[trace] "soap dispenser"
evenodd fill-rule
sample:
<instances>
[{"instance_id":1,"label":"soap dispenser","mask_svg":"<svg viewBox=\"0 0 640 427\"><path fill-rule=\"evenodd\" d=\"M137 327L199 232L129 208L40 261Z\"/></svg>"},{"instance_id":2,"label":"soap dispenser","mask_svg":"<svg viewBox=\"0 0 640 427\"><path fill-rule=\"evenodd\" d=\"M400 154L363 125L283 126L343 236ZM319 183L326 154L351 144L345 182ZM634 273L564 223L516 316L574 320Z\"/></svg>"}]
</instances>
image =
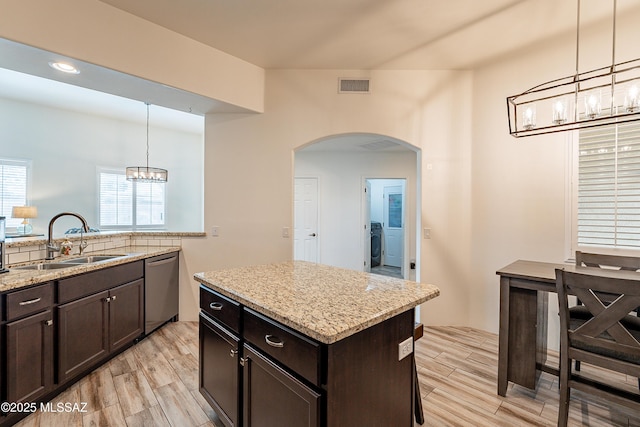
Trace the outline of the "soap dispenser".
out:
<instances>
[{"instance_id":1,"label":"soap dispenser","mask_svg":"<svg viewBox=\"0 0 640 427\"><path fill-rule=\"evenodd\" d=\"M61 255L71 255L72 250L73 246L73 243L66 237L64 241L61 243L60 247L60 251Z\"/></svg>"}]
</instances>

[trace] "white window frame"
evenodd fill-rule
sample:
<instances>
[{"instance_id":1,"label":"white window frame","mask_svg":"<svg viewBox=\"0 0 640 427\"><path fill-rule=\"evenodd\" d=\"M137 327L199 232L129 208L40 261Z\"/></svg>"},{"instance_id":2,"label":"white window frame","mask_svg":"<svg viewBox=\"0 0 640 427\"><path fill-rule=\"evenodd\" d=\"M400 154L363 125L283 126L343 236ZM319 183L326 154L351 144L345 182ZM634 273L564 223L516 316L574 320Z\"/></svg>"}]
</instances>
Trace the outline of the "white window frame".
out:
<instances>
[{"instance_id":1,"label":"white window frame","mask_svg":"<svg viewBox=\"0 0 640 427\"><path fill-rule=\"evenodd\" d=\"M125 176L125 168L117 168L97 167L97 218L100 223L99 227L102 229L123 230L121 229L142 230L151 230L166 229L167 219L167 189L165 183L164 194L164 205L163 220L162 224L147 224L141 225L137 224L137 183L132 181L132 217L131 224L103 225L101 222L101 174L108 174Z\"/></svg>"},{"instance_id":2,"label":"white window frame","mask_svg":"<svg viewBox=\"0 0 640 427\"><path fill-rule=\"evenodd\" d=\"M575 256L575 251L591 252L616 255L640 256L640 247L621 246L587 245L578 243L578 209L579 195L578 191L579 155L580 130L574 132L570 132L568 138L568 150L567 157L568 161L567 174L569 178L567 181L567 193L571 196L567 200L566 212L568 212L567 225L567 237L566 241L571 243L567 244L568 260L573 261ZM640 220L640 209L637 216Z\"/></svg>"},{"instance_id":3,"label":"white window frame","mask_svg":"<svg viewBox=\"0 0 640 427\"><path fill-rule=\"evenodd\" d=\"M31 175L32 167L32 161L30 160L10 158L0 158L0 166L18 166L23 167L26 169L24 198L18 203L8 203L5 206L4 195L4 187L2 182L0 182L0 216L6 216L6 221L5 225L7 229L16 229L22 223L23 219L21 218L12 218L11 215L13 206L22 206L30 204L31 184L32 179Z\"/></svg>"}]
</instances>

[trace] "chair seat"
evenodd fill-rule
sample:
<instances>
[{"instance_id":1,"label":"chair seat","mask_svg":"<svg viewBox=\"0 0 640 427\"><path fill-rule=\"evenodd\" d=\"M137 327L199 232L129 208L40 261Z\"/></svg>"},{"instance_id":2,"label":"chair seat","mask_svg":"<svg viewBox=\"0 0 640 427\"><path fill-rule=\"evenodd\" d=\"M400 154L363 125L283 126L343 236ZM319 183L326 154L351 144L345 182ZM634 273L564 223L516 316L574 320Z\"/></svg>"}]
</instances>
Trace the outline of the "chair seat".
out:
<instances>
[{"instance_id":1,"label":"chair seat","mask_svg":"<svg viewBox=\"0 0 640 427\"><path fill-rule=\"evenodd\" d=\"M597 346L592 346L582 342L575 342L571 344L577 348L605 356L610 357L614 357L635 364L640 364L640 355L623 353ZM587 321L593 317L589 310L583 305L571 307L569 310L570 318L570 329L575 330ZM640 341L640 317L633 315L628 315L620 321L623 325L636 340ZM606 331L601 337L613 341L613 339Z\"/></svg>"}]
</instances>

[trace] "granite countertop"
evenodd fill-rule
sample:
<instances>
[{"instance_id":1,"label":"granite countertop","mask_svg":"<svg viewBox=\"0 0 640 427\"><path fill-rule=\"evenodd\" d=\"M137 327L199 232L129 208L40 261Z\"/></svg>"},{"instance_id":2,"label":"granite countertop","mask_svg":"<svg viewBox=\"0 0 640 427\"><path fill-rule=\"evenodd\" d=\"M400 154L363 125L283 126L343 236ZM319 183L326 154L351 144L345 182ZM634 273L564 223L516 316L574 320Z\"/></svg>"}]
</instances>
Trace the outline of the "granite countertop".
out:
<instances>
[{"instance_id":1,"label":"granite countertop","mask_svg":"<svg viewBox=\"0 0 640 427\"><path fill-rule=\"evenodd\" d=\"M45 261L22 263L19 266L42 263L54 263L64 261L65 259L78 258L83 256L96 255L124 255L114 259L87 264L80 264L74 265L68 268L47 270L22 270L9 267L9 272L0 274L0 292L12 290L31 285L45 282L105 268L172 252L180 251L181 247L141 246L128 246L78 255L61 256L51 261Z\"/></svg>"},{"instance_id":2,"label":"granite countertop","mask_svg":"<svg viewBox=\"0 0 640 427\"><path fill-rule=\"evenodd\" d=\"M410 309L439 295L440 291L436 286L301 261L292 261L282 263L245 267L198 273L194 275L196 281L238 302L286 325L322 343L331 344Z\"/></svg>"}]
</instances>

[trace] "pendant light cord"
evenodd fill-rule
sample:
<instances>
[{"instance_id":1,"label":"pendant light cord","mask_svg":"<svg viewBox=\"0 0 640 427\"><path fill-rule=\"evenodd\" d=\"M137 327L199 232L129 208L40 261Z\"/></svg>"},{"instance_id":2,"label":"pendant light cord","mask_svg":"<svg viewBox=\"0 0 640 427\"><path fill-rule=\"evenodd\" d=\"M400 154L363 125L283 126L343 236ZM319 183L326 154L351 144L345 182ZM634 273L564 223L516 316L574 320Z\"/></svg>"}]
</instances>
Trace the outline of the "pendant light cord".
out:
<instances>
[{"instance_id":1,"label":"pendant light cord","mask_svg":"<svg viewBox=\"0 0 640 427\"><path fill-rule=\"evenodd\" d=\"M617 0L613 0L613 24L612 45L612 71L615 64L616 39L616 26L617 4Z\"/></svg>"},{"instance_id":2,"label":"pendant light cord","mask_svg":"<svg viewBox=\"0 0 640 427\"><path fill-rule=\"evenodd\" d=\"M147 116L146 121L147 125L146 130L146 166L148 171L149 165L149 103L146 103L147 111Z\"/></svg>"},{"instance_id":3,"label":"pendant light cord","mask_svg":"<svg viewBox=\"0 0 640 427\"><path fill-rule=\"evenodd\" d=\"M580 17L581 1L577 0L577 12L576 35L576 55L575 74L575 78L573 79L577 80L578 79L579 71L579 53L580 31Z\"/></svg>"}]
</instances>

